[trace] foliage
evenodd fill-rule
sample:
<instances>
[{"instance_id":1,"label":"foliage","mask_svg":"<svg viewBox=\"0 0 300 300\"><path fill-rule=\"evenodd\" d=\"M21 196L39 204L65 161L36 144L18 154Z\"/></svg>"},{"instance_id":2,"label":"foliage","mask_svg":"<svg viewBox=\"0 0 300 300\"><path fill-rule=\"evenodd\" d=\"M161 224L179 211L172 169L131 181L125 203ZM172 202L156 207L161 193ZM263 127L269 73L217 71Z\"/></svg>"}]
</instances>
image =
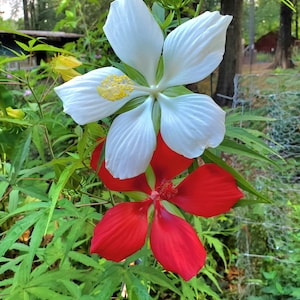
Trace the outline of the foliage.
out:
<instances>
[{"instance_id":1,"label":"foliage","mask_svg":"<svg viewBox=\"0 0 300 300\"><path fill-rule=\"evenodd\" d=\"M248 110L259 112L260 115L266 115L275 119L264 128L269 138L268 144L280 153L284 160L271 156L272 160L276 160L279 168L258 161L236 158L234 164L246 170L243 173L261 192L268 195L272 200L271 204L237 208L234 212L239 228L236 237L236 244L238 253L236 263L239 273L237 284L239 291L240 299L251 299L255 300L268 299L297 299L299 295L299 275L294 271L300 264L299 247L299 168L300 164L297 143L299 130L299 120L297 110L297 97L299 89L299 76L296 71L278 70L278 74L258 75L241 75L240 84L250 86L256 91L255 97L251 98L251 92L246 93L252 103L252 106L243 108L243 114L249 114ZM251 128L257 130L261 130L258 124L241 123L241 127ZM235 299L235 294L228 295L229 299ZM251 77L251 81L246 79ZM255 108L259 105L259 110Z\"/></svg>"},{"instance_id":2,"label":"foliage","mask_svg":"<svg viewBox=\"0 0 300 300\"><path fill-rule=\"evenodd\" d=\"M121 263L110 262L88 252L95 223L100 220L106 210L118 202L128 200L125 195L107 190L89 166L90 155L99 137L104 137L111 120L89 124L83 127L77 125L63 111L62 105L52 88L61 82L61 78L52 69L50 63L42 62L40 66L26 70L8 70L7 65L8 61L25 60L36 51L47 51L51 57L58 53L72 54L84 62L77 70L82 73L96 67L108 65L115 58L102 32L104 13L98 20L78 18L78 13L84 18L83 2L77 1L73 7L71 1L62 1L56 13L65 13L65 17L57 25L57 29L80 28L86 36L75 44L66 45L65 49L55 48L32 38L27 44L18 43L24 53L12 58L0 57L0 180L0 297L4 299L113 299L122 299L127 293L129 299L222 299L222 284L232 262L234 249L229 247L226 241L236 232L231 214L207 219L188 216L208 251L207 263L198 276L187 283L173 274L164 271L153 258L148 245ZM242 116L229 110L227 121L227 137L217 150L206 150L203 157L204 161L212 161L222 166L234 175L240 187L247 192L247 199L238 205L270 201L268 195L259 192L239 173L224 160L225 155L235 155L272 165L271 157L281 160L276 151L266 145L266 136L256 128L244 129L239 126L240 122L266 124L274 119L250 114ZM154 6L153 10L160 16L163 30L168 31L176 22L174 13L162 10L161 6ZM275 288L283 287L282 278L277 279L282 269L271 271L268 265L262 272L267 283L271 282ZM100 6L99 1L88 1L84 9ZM14 115L8 115L7 107L15 108ZM296 286L292 293L298 293ZM265 293L273 294L266 289Z\"/></svg>"}]
</instances>

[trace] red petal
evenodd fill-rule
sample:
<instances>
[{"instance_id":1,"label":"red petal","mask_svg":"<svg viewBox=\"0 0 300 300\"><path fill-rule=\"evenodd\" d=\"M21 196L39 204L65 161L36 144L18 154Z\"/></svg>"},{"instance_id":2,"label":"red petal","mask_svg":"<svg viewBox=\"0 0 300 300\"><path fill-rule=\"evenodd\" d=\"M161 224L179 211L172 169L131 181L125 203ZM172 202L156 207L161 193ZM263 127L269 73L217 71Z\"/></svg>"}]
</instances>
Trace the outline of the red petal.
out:
<instances>
[{"instance_id":1,"label":"red petal","mask_svg":"<svg viewBox=\"0 0 300 300\"><path fill-rule=\"evenodd\" d=\"M156 185L160 185L163 179L167 180L172 179L179 174L189 167L194 160L185 157L175 152L169 148L163 140L159 132L157 139L157 147L153 155L152 159L150 163L153 169L154 173L156 177Z\"/></svg>"},{"instance_id":2,"label":"red petal","mask_svg":"<svg viewBox=\"0 0 300 300\"><path fill-rule=\"evenodd\" d=\"M154 218L151 229L150 240L152 250L154 255L159 262L166 270L177 273L186 281L195 276L204 265L206 257L206 252L195 231L186 221L176 216L171 214L159 205L156 209Z\"/></svg>"},{"instance_id":3,"label":"red petal","mask_svg":"<svg viewBox=\"0 0 300 300\"><path fill-rule=\"evenodd\" d=\"M148 229L148 221L147 214L151 201L145 201L143 202L127 202L121 203L108 210L100 222L96 225L91 243L91 247L90 252L99 254L101 257L118 262L131 255L143 247L146 237Z\"/></svg>"},{"instance_id":4,"label":"red petal","mask_svg":"<svg viewBox=\"0 0 300 300\"><path fill-rule=\"evenodd\" d=\"M145 174L140 175L132 178L122 180L117 178L114 178L106 168L104 158L99 169L98 165L101 158L101 153L104 143L104 141L98 145L95 149L92 154L91 161L90 163L92 168L96 171L98 170L98 175L104 184L108 189L121 192L132 191L142 191L147 194L151 194L151 190L147 182Z\"/></svg>"},{"instance_id":5,"label":"red petal","mask_svg":"<svg viewBox=\"0 0 300 300\"><path fill-rule=\"evenodd\" d=\"M237 187L235 179L231 174L215 164L206 164L200 167L184 179L178 186L178 194L173 198L168 201L172 202L187 212L198 216L209 217L221 214L227 212L239 199L243 197L243 193Z\"/></svg>"}]
</instances>

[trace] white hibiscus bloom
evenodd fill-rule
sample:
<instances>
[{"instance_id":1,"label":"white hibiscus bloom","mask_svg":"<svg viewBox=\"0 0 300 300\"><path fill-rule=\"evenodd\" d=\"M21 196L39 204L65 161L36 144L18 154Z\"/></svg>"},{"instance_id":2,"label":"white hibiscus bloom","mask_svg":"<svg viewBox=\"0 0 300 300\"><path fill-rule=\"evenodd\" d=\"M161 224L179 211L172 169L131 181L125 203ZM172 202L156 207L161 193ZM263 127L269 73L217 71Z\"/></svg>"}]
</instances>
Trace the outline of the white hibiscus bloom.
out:
<instances>
[{"instance_id":1,"label":"white hibiscus bloom","mask_svg":"<svg viewBox=\"0 0 300 300\"><path fill-rule=\"evenodd\" d=\"M104 27L104 31L114 51L121 61L139 71L144 77L147 85L142 86L115 67L106 67L94 70L82 76L78 76L54 89L63 102L65 112L81 125L99 120L115 113L128 102L138 97L143 96L145 100L133 109L120 114L115 118L109 131L106 142L105 154L106 166L114 177L123 179L133 177L144 172L150 161L156 145L156 134L153 122L153 110L160 112L159 129L164 140L171 149L189 158L199 157L207 147L217 147L224 138L225 130L225 113L209 96L192 93L171 97L163 91L171 87L189 84L202 80L215 70L223 58L227 28L233 17L223 16L216 12L206 12L199 16L184 23L171 32L165 39L159 26L145 4L142 0L115 0L112 4ZM163 74L157 83L157 68L162 55L163 62Z\"/></svg>"}]
</instances>

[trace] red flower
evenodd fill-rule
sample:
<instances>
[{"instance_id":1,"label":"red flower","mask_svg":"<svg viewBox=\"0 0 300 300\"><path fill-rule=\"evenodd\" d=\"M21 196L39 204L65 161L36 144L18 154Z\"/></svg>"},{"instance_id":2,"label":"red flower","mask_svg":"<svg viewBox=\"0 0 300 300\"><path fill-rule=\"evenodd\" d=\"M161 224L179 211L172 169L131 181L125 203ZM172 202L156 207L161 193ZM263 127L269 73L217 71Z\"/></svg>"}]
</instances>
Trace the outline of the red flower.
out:
<instances>
[{"instance_id":1,"label":"red flower","mask_svg":"<svg viewBox=\"0 0 300 300\"><path fill-rule=\"evenodd\" d=\"M147 182L146 175L142 174L136 177L122 180L113 177L105 167L104 160L98 168L103 143L96 147L92 155L91 166L98 171L98 175L109 189L122 192L131 191L141 191L148 195L144 201L136 202L127 202L121 203L108 210L100 222L96 225L91 244L91 253L96 253L105 258L118 262L131 255L143 247L148 233L148 214L150 206L154 206L154 214L150 228L150 243L152 251L155 257L165 269L180 274L184 280L188 280L195 276L204 265L206 257L206 252L195 231L184 219L171 212L173 205L166 205L167 202L174 204L185 211L198 216L209 217L227 212L244 194L237 188L235 180L231 174L214 164L206 164L201 166L189 175L176 187L171 180L187 168L192 163L192 159L185 158L168 148L159 134L157 147L150 164L156 177L155 188L151 189Z\"/></svg>"}]
</instances>

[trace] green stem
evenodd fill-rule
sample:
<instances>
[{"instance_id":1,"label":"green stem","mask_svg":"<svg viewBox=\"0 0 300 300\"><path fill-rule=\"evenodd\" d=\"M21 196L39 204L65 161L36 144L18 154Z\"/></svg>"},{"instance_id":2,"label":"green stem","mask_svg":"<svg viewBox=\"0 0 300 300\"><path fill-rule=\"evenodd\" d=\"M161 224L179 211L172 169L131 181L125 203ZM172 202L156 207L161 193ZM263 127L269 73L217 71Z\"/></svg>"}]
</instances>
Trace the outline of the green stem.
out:
<instances>
[{"instance_id":1,"label":"green stem","mask_svg":"<svg viewBox=\"0 0 300 300\"><path fill-rule=\"evenodd\" d=\"M194 16L195 17L199 15L200 15L201 10L203 2L203 0L200 0L197 6Z\"/></svg>"},{"instance_id":2,"label":"green stem","mask_svg":"<svg viewBox=\"0 0 300 300\"><path fill-rule=\"evenodd\" d=\"M175 10L177 18L178 26L181 25L181 18L180 9L178 8Z\"/></svg>"}]
</instances>

